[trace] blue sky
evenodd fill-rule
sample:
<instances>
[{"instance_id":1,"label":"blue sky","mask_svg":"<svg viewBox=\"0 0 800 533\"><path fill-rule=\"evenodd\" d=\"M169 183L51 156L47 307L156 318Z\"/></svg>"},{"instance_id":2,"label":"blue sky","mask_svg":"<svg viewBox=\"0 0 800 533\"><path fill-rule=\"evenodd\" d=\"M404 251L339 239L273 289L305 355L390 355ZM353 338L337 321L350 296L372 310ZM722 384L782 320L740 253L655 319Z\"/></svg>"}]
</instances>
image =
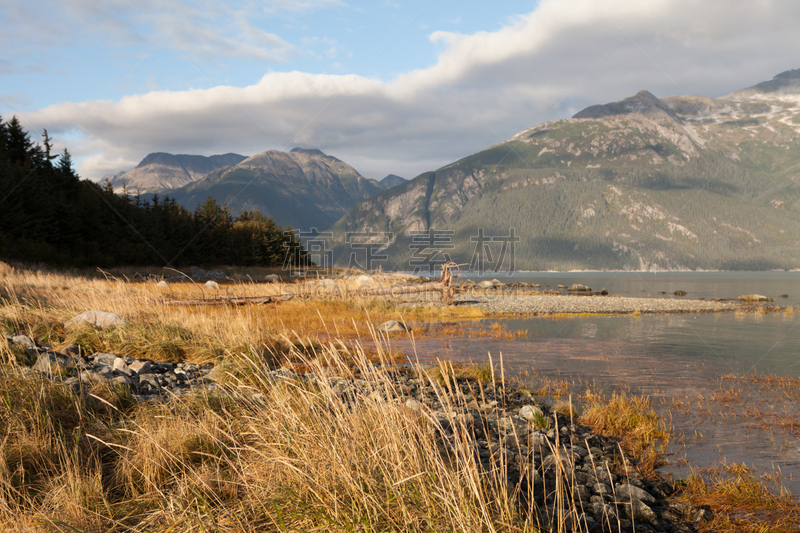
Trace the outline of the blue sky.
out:
<instances>
[{"instance_id":1,"label":"blue sky","mask_svg":"<svg viewBox=\"0 0 800 533\"><path fill-rule=\"evenodd\" d=\"M645 88L660 96L689 93L719 96L800 66L799 3L793 0L570 0L467 2L444 0L361 2L341 0L288 0L224 2L213 0L8 0L0 5L0 116L18 115L37 138L44 127L75 154L80 174L95 181L106 174L132 168L150 151L212 155L231 151L249 155L268 149L317 147L352 164L366 176L378 179L391 172L411 178L498 142L542 121L568 117L588 105L618 100Z\"/></svg>"},{"instance_id":2,"label":"blue sky","mask_svg":"<svg viewBox=\"0 0 800 533\"><path fill-rule=\"evenodd\" d=\"M244 86L256 83L265 73L299 71L318 74L355 74L388 81L405 72L434 64L443 46L428 39L433 30L466 33L499 29L535 6L534 2L511 1L468 7L459 1L367 2L344 2L330 0L223 5L205 1L150 3L143 0L114 2L102 7L76 2L13 2L1 8L4 32L10 30L6 52L0 56L0 73L3 77L4 113L30 111L59 102L121 97L156 90L182 90L213 87L217 85Z\"/></svg>"}]
</instances>

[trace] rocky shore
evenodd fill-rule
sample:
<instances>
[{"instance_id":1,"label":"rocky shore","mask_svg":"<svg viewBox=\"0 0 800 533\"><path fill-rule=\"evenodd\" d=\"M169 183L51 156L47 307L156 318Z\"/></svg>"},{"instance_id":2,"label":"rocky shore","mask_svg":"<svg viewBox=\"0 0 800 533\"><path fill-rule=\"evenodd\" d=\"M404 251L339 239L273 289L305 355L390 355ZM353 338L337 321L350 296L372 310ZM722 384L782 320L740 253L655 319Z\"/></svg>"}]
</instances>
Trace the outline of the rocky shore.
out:
<instances>
[{"instance_id":1,"label":"rocky shore","mask_svg":"<svg viewBox=\"0 0 800 533\"><path fill-rule=\"evenodd\" d=\"M22 360L33 361L31 368L23 366L25 372L39 374L61 382L77 391L98 384L121 386L127 389L135 400L151 399L162 400L171 396L199 389L216 389L218 385L208 376L214 366L211 362L204 364L158 362L143 360L111 353L84 354L78 345L70 345L58 351L47 345L38 345L26 335L6 334L6 339L12 348L22 355Z\"/></svg>"},{"instance_id":2,"label":"rocky shore","mask_svg":"<svg viewBox=\"0 0 800 533\"><path fill-rule=\"evenodd\" d=\"M692 532L691 524L713 517L710 509L696 509L668 498L677 490L673 482L648 482L634 469L615 440L598 435L532 397L528 392L462 378L449 391L410 366L400 368L375 374L385 381L347 378L332 375L298 374L282 369L265 371L267 382L289 381L305 387L314 387L355 409L367 398L379 397L419 413L432 424L441 453L451 456L457 455L456 447L464 445L487 477L504 471L507 487L518 495L521 506L533 505L538 511L538 520L543 527L557 530L559 522L569 531L608 532ZM50 346L38 345L24 335L6 334L6 340L17 350L23 350L34 363L30 368L23 367L23 373L61 382L77 391L96 383L107 383L128 388L134 400L169 401L191 390L215 394L242 394L216 385L210 375L212 365L180 364L140 360L109 353L83 354L76 345L55 352ZM259 402L260 395L250 396Z\"/></svg>"},{"instance_id":3,"label":"rocky shore","mask_svg":"<svg viewBox=\"0 0 800 533\"><path fill-rule=\"evenodd\" d=\"M528 392L468 379L459 379L446 395L444 406L442 389L410 368L401 368L389 374L394 396L385 400L398 402L425 415L437 430L441 452L455 456L454 449L463 433L457 428L465 428L471 440L468 444L482 470L488 474L506 469L508 489L518 492L521 505L536 504L540 525L556 532L560 520L566 531L587 532L693 532L692 524L712 519L714 513L708 508L696 509L684 503L668 500L678 489L674 482L648 482L637 472L614 439L601 436L536 400ZM274 379L301 381L327 389L356 406L360 397L386 393L386 387L365 380L302 375L280 370L271 373Z\"/></svg>"}]
</instances>

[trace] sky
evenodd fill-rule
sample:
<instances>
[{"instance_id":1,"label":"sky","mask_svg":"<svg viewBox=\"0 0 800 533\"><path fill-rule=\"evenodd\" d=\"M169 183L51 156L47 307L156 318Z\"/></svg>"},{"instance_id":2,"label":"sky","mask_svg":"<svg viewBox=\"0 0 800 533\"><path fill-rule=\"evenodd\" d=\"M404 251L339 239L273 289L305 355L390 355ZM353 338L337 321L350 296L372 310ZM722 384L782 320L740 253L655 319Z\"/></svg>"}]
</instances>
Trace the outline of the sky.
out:
<instances>
[{"instance_id":1,"label":"sky","mask_svg":"<svg viewBox=\"0 0 800 533\"><path fill-rule=\"evenodd\" d=\"M151 151L208 155L233 152L248 156L270 149L317 148L352 165L364 176L378 180L391 173L411 179L502 141L527 128L549 120L568 118L589 105L617 101L646 88L657 96L696 94L718 97L772 78L777 73L800 67L800 3L796 0L562 0L475 2L448 0L373 1L325 0L185 0L4 0L0 5L0 115L6 120L16 114L36 141L46 127L59 149L69 148L80 176L97 181L106 175L133 168Z\"/></svg>"}]
</instances>

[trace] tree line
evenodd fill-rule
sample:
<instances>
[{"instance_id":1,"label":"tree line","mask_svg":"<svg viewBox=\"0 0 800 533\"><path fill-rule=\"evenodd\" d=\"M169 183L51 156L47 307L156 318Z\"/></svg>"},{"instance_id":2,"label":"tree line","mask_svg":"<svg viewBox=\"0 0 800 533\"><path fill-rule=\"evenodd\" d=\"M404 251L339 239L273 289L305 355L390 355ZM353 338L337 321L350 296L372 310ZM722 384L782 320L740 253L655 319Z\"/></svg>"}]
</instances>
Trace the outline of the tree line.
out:
<instances>
[{"instance_id":1,"label":"tree line","mask_svg":"<svg viewBox=\"0 0 800 533\"><path fill-rule=\"evenodd\" d=\"M103 186L79 177L73 168L72 158L66 148L59 154L52 154L52 140L44 129L41 144L32 141L15 115L6 123L0 116L0 258L75 267L92 266L153 265L176 266L193 264L204 265L273 266L283 264L302 265L308 262L307 255L295 233L283 228L258 211L244 212L237 216L210 197L192 213L167 196L144 201L126 191L117 195L107 181Z\"/></svg>"}]
</instances>

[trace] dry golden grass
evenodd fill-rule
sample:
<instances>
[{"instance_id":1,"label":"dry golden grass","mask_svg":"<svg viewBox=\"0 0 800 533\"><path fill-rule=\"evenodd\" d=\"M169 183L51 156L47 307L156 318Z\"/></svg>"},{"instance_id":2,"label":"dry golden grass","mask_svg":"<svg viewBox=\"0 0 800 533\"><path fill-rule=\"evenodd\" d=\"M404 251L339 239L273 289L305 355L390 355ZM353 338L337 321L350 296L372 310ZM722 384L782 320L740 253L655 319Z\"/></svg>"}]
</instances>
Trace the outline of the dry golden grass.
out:
<instances>
[{"instance_id":1,"label":"dry golden grass","mask_svg":"<svg viewBox=\"0 0 800 533\"><path fill-rule=\"evenodd\" d=\"M223 386L222 392L189 394L164 404L134 403L127 391L102 386L78 395L57 383L27 375L16 359L26 356L3 340L0 385L0 428L4 439L0 452L0 529L17 531L144 532L304 530L347 531L533 531L542 519L531 507L522 508L503 468L484 473L471 446L466 425L453 420L452 446L441 448L436 437L444 432L438 420L386 399L396 395L390 375L392 358L368 324L387 318L476 318L474 309L398 309L367 299L291 301L277 306L166 307L159 301L164 297L194 298L205 295L196 285L174 285L164 292L153 285L13 268L0 263L0 317L6 328L57 346L75 342L88 351L109 351L160 360L216 360L215 376ZM272 382L264 371L281 363L323 376L331 372L366 379L373 391L361 391L344 401L328 383ZM92 328L64 329L65 320L88 309L101 309L122 315L130 325L109 331ZM445 410L455 413L458 397L433 374L419 369ZM237 296L284 291L288 286L234 284ZM362 348L356 337L371 339L369 349ZM489 335L505 334L500 328L489 328ZM467 367L461 374L476 374Z\"/></svg>"},{"instance_id":2,"label":"dry golden grass","mask_svg":"<svg viewBox=\"0 0 800 533\"><path fill-rule=\"evenodd\" d=\"M526 333L509 331L501 325L484 326L474 319L486 317L489 313L478 309L455 307L398 307L384 298L364 296L359 291L355 281L338 280L333 288L316 289L301 283L224 283L219 291L211 291L196 283L173 283L167 288L159 288L153 283L130 283L121 274L90 277L39 270L19 269L0 263L0 296L5 303L0 311L0 321L7 329L28 335L38 341L60 346L75 343L91 351L106 351L156 360L202 362L222 358L227 351L279 355L287 353L291 345L315 346L334 339L347 341L368 335L368 325L393 319L408 323L422 322L428 326L415 329L414 336L454 335L517 338ZM260 296L284 293L301 294L309 297L276 304L250 305L172 306L163 304L164 299L216 299L231 296ZM109 332L99 332L89 328L66 331L63 323L76 314L91 309L99 309L120 314L130 326ZM24 358L24 353L12 354L10 349L3 349L5 357Z\"/></svg>"},{"instance_id":3,"label":"dry golden grass","mask_svg":"<svg viewBox=\"0 0 800 533\"><path fill-rule=\"evenodd\" d=\"M130 405L109 395L99 409L57 384L25 376L15 367L5 367L0 386L5 401L0 407L0 426L6 439L0 453L0 528L22 531L138 532L151 531L213 531L228 532L321 530L330 531L534 531L541 517L531 508L521 508L503 468L485 473L478 463L464 424L453 418L451 446L441 448L438 438L444 431L436 419L387 399L396 395L389 374L355 353L352 361L340 360L338 351L322 347L319 358L305 362L316 375L357 370L370 386L343 400L327 380L310 384L295 380L276 382L266 376L262 363L243 357L237 361L240 372L249 374L248 383L216 393L186 395L168 403ZM456 412L458 399L420 369L445 409Z\"/></svg>"},{"instance_id":4,"label":"dry golden grass","mask_svg":"<svg viewBox=\"0 0 800 533\"><path fill-rule=\"evenodd\" d=\"M733 463L695 473L687 479L686 485L682 492L681 498L695 506L707 505L714 509L714 518L710 521L699 524L698 530L703 532L782 533L797 532L800 521L800 502L797 497L785 490L780 483L780 473L757 475L754 471L743 464Z\"/></svg>"},{"instance_id":5,"label":"dry golden grass","mask_svg":"<svg viewBox=\"0 0 800 533\"><path fill-rule=\"evenodd\" d=\"M266 305L182 307L162 305L163 298L213 298L221 295L184 282L163 290L150 283L129 283L116 271L116 279L18 268L0 263L0 326L58 346L74 343L89 351L106 351L164 361L216 361L215 376L224 387L222 393L190 394L164 404L134 403L128 391L101 386L77 395L58 384L24 374L19 363L31 364L29 353L0 339L0 530L82 532L235 532L316 530L337 531L536 531L545 521L564 531L564 517L578 505L569 499L571 480L559 479L559 515L548 518L520 505L503 469L485 474L477 463L464 426L454 423L453 447L445 451L437 445L438 421L384 398L392 395L391 364L399 355L389 353L370 325L390 319L444 323L413 334L470 335L513 339L525 334L482 325L483 311L453 307L396 307L381 299L321 294L316 298ZM619 437L645 473L657 467L669 435L645 398L617 395L607 401L592 393L582 419L598 432ZM718 531L767 531L749 526L766 516L798 517L786 493L770 498L756 479L739 472L742 481L690 479L683 497L725 509L726 502L741 505L717 516ZM448 387L453 377L504 382L502 367L442 364L417 371L435 390L444 409L456 412L459 400ZM332 372L366 379L375 386L344 402L327 383L273 382L265 377L266 367L282 366L322 375ZM92 328L64 329L65 320L92 308L121 314L130 325L106 332ZM243 282L222 285L222 295L254 296L298 290L297 284L256 284ZM549 379L534 393L562 397L572 390L568 382ZM761 386L792 393L797 383L763 379ZM341 282L337 291L355 290L352 282ZM556 408L574 416L573 406L566 404ZM729 392L713 398L719 403L736 394ZM538 426L549 428L544 414Z\"/></svg>"},{"instance_id":6,"label":"dry golden grass","mask_svg":"<svg viewBox=\"0 0 800 533\"><path fill-rule=\"evenodd\" d=\"M637 467L644 476L653 475L656 469L663 464L667 446L671 437L663 421L655 412L648 398L643 396L630 396L624 393L614 393L610 400L593 403L586 407L580 420L594 431L603 435L619 438L623 447L637 463Z\"/></svg>"}]
</instances>

